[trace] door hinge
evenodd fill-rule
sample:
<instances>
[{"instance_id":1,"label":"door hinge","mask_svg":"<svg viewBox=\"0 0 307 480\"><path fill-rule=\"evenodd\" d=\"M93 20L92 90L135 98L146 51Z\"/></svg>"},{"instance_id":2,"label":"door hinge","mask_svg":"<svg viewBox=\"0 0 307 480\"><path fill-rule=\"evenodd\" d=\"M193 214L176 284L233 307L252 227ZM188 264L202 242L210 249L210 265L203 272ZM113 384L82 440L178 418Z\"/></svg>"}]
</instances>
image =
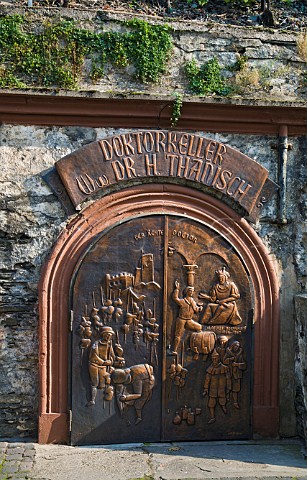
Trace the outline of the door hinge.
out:
<instances>
[{"instance_id":1,"label":"door hinge","mask_svg":"<svg viewBox=\"0 0 307 480\"><path fill-rule=\"evenodd\" d=\"M70 332L74 331L73 330L73 329L74 313L72 309L70 312L70 320L69 324Z\"/></svg>"},{"instance_id":2,"label":"door hinge","mask_svg":"<svg viewBox=\"0 0 307 480\"><path fill-rule=\"evenodd\" d=\"M72 410L69 410L69 432L73 431L72 430Z\"/></svg>"}]
</instances>

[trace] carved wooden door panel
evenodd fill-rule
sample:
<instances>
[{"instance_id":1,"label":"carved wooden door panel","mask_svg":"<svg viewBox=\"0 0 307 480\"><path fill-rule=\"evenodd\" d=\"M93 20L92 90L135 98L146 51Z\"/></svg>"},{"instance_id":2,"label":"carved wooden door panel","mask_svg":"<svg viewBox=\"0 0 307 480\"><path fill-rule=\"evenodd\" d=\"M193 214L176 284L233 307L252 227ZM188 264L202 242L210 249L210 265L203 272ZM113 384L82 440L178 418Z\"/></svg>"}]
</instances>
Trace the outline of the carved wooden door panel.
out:
<instances>
[{"instance_id":1,"label":"carved wooden door panel","mask_svg":"<svg viewBox=\"0 0 307 480\"><path fill-rule=\"evenodd\" d=\"M163 275L163 238L164 218L160 216L134 219L107 232L92 246L82 262L76 275L73 290L73 302L74 320L72 351L72 428L71 439L73 444L119 443L145 441L149 438L153 441L159 441L161 437L161 406L162 383L161 374Z\"/></svg>"},{"instance_id":2,"label":"carved wooden door panel","mask_svg":"<svg viewBox=\"0 0 307 480\"><path fill-rule=\"evenodd\" d=\"M175 217L165 219L166 225L168 251L165 257L166 284L165 289L166 307L165 332L167 348L164 353L163 423L162 436L164 440L203 440L248 438L251 433L251 333L252 323L251 292L248 276L238 255L227 241L211 229L192 220Z\"/></svg>"},{"instance_id":3,"label":"carved wooden door panel","mask_svg":"<svg viewBox=\"0 0 307 480\"><path fill-rule=\"evenodd\" d=\"M249 438L251 430L251 417L250 413L252 358L251 349L252 327L251 292L248 275L239 256L227 241L210 228L191 219L175 216L154 215L133 219L102 234L88 250L77 269L72 283L72 338L71 385L72 413L71 444L86 444L193 440Z\"/></svg>"}]
</instances>

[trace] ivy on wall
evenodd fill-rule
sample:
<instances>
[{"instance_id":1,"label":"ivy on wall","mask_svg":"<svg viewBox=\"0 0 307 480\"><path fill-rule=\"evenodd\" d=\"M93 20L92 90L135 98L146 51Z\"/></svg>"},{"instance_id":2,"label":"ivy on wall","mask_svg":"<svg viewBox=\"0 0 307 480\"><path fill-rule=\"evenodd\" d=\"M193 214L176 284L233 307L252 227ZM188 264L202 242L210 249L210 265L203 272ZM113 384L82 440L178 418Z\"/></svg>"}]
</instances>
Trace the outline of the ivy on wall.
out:
<instances>
[{"instance_id":1,"label":"ivy on wall","mask_svg":"<svg viewBox=\"0 0 307 480\"><path fill-rule=\"evenodd\" d=\"M172 37L172 29L168 24L154 25L140 19L135 19L125 22L120 22L124 31L94 31L88 28L81 28L72 20L49 19L36 23L21 15L0 16L0 88L27 88L78 89L82 79L87 83L89 78L96 83L105 75L106 67L111 65L117 68L133 67L133 75L139 81L145 83L157 82L166 70L173 46ZM263 68L250 66L246 55L238 55L236 63L230 66L221 66L216 58L212 58L202 64L198 64L194 58L181 69L187 79L187 93L201 97L216 95L227 96L243 94L253 91L270 91L270 79L285 77L286 70L271 68L265 72ZM175 126L179 120L182 103L181 94L175 94L171 123ZM306 57L306 34L298 36L298 53L304 61ZM301 71L302 88L306 88L307 76Z\"/></svg>"},{"instance_id":2,"label":"ivy on wall","mask_svg":"<svg viewBox=\"0 0 307 480\"><path fill-rule=\"evenodd\" d=\"M189 83L189 88L192 93L200 96L204 96L213 94L226 95L230 92L230 87L226 85L224 80L221 75L221 68L216 58L212 58L207 62L200 66L196 62L194 59L185 65L185 72L187 76Z\"/></svg>"},{"instance_id":3,"label":"ivy on wall","mask_svg":"<svg viewBox=\"0 0 307 480\"><path fill-rule=\"evenodd\" d=\"M130 64L134 65L136 78L144 83L157 81L160 75L165 72L167 63L172 47L171 28L167 25L152 25L142 20L135 19L125 23L128 28L128 33L110 32L95 33L89 30L80 28L72 21L46 22L36 28L37 32L33 32L23 16L19 15L14 15L0 18L0 88L23 88L31 86L48 87L55 87L69 89L76 89L83 73L85 59L89 57L91 66L89 74L93 81L99 80L104 74L105 65L109 62L118 67L125 67Z\"/></svg>"}]
</instances>

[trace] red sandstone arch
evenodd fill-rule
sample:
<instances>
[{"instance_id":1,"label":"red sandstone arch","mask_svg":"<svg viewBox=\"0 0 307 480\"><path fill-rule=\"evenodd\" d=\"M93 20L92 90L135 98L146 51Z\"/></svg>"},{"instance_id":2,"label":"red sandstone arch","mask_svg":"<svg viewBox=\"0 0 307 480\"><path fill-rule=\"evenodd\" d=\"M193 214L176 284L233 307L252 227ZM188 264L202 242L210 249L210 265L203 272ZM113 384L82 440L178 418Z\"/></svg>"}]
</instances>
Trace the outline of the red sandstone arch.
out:
<instances>
[{"instance_id":1,"label":"red sandstone arch","mask_svg":"<svg viewBox=\"0 0 307 480\"><path fill-rule=\"evenodd\" d=\"M39 287L40 323L40 396L39 443L64 443L68 441L69 408L68 403L68 376L69 292L71 277L76 264L95 235L114 224L134 216L161 213L171 213L190 216L212 227L229 241L241 256L249 272L253 285L255 302L254 357L253 432L264 436L277 436L279 415L278 404L278 394L279 316L279 303L278 284L272 262L262 242L248 223L229 207L220 201L206 194L190 188L167 184L149 184L141 186L128 188L98 200L86 208L73 220L69 223L57 241L49 258L44 267Z\"/></svg>"}]
</instances>

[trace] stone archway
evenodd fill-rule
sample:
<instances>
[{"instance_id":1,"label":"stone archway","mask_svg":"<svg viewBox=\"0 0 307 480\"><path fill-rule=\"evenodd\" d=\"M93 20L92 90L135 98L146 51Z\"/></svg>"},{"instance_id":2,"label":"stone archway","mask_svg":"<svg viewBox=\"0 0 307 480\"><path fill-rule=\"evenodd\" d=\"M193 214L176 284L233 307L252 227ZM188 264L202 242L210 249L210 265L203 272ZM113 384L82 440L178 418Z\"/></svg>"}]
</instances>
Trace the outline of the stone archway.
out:
<instances>
[{"instance_id":1,"label":"stone archway","mask_svg":"<svg viewBox=\"0 0 307 480\"><path fill-rule=\"evenodd\" d=\"M96 235L102 231L130 218L141 215L158 214L169 214L186 215L209 226L226 239L240 255L250 276L254 292L254 345L253 433L265 436L276 436L278 432L278 374L279 314L278 285L273 266L264 245L249 224L229 207L219 200L191 188L163 183L165 184L150 184L127 188L98 200L86 208L73 220L68 224L58 240L43 270L39 289L40 293L40 398L39 439L40 443L59 442L67 442L69 438L69 409L68 386L69 371L68 340L70 320L69 315L69 294L71 278L76 265Z\"/></svg>"}]
</instances>

